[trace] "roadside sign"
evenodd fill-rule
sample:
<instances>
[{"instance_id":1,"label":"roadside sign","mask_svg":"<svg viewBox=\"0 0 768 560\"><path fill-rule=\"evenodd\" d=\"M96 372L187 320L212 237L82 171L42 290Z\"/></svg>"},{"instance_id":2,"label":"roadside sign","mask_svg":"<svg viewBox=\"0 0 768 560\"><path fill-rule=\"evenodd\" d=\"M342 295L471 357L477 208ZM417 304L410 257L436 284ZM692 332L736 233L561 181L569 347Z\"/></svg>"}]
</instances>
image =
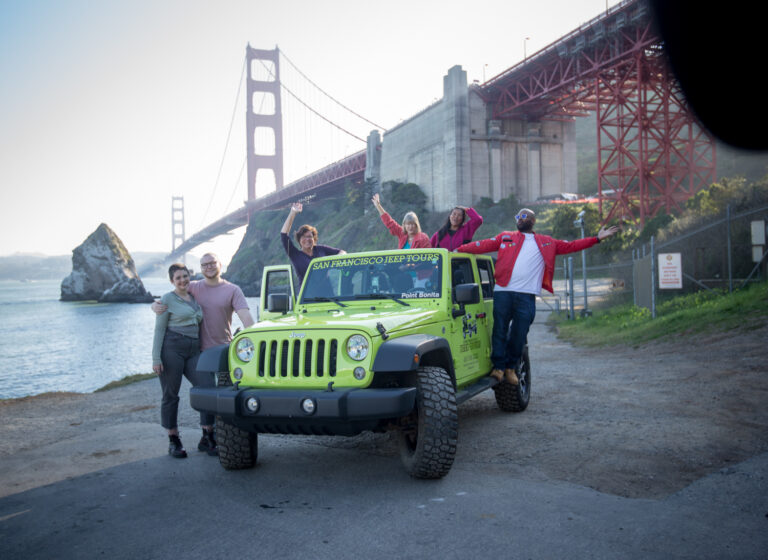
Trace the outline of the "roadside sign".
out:
<instances>
[{"instance_id":1,"label":"roadside sign","mask_svg":"<svg viewBox=\"0 0 768 560\"><path fill-rule=\"evenodd\" d=\"M758 263L762 261L766 243L766 224L764 220L751 221L752 256L752 261Z\"/></svg>"},{"instance_id":2,"label":"roadside sign","mask_svg":"<svg viewBox=\"0 0 768 560\"><path fill-rule=\"evenodd\" d=\"M658 256L659 281L658 285L660 289L682 289L682 272L681 253L660 253Z\"/></svg>"},{"instance_id":3,"label":"roadside sign","mask_svg":"<svg viewBox=\"0 0 768 560\"><path fill-rule=\"evenodd\" d=\"M764 220L756 220L751 222L751 233L752 245L766 245L766 224Z\"/></svg>"}]
</instances>

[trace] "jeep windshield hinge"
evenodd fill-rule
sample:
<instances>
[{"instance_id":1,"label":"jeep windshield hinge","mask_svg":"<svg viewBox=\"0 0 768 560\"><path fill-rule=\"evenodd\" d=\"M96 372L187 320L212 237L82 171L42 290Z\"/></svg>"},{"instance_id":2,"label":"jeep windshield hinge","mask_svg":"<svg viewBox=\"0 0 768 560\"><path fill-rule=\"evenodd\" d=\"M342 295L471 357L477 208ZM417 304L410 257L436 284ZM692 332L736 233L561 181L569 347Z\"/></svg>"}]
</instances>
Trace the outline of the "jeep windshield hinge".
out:
<instances>
[{"instance_id":1,"label":"jeep windshield hinge","mask_svg":"<svg viewBox=\"0 0 768 560\"><path fill-rule=\"evenodd\" d=\"M379 331L381 335L383 340L386 340L390 337L387 333L385 328L381 322L378 322L376 325L377 330Z\"/></svg>"}]
</instances>

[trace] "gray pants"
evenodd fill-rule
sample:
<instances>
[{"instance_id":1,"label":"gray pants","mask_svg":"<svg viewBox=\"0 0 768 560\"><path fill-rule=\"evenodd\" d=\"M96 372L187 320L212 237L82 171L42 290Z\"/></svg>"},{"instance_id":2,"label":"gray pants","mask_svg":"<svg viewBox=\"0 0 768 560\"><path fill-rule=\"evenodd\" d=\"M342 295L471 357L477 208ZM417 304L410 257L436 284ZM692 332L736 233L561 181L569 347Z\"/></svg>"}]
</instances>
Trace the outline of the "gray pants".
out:
<instances>
[{"instance_id":1,"label":"gray pants","mask_svg":"<svg viewBox=\"0 0 768 560\"><path fill-rule=\"evenodd\" d=\"M183 375L185 376L194 387L215 387L215 382L213 374L208 372L196 372L196 366L200 352L199 339L188 337L172 331L166 330L161 352L161 358L163 370L159 376L162 392L161 415L161 425L168 430L177 428L179 393ZM200 412L200 425L213 425L214 419L213 414L205 414Z\"/></svg>"}]
</instances>

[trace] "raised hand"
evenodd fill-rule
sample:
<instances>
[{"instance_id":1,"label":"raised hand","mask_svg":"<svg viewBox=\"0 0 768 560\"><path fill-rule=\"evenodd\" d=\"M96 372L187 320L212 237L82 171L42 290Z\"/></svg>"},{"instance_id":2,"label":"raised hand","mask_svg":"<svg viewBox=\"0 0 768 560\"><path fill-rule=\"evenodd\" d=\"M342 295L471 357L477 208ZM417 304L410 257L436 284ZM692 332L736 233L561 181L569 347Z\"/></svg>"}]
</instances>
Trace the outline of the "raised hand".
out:
<instances>
[{"instance_id":1,"label":"raised hand","mask_svg":"<svg viewBox=\"0 0 768 560\"><path fill-rule=\"evenodd\" d=\"M375 193L372 197L371 200L374 205L378 211L380 215L384 214L385 212L380 202L380 197L379 193Z\"/></svg>"},{"instance_id":2,"label":"raised hand","mask_svg":"<svg viewBox=\"0 0 768 560\"><path fill-rule=\"evenodd\" d=\"M611 236L619 232L618 226L611 226L607 228L602 226L596 237L600 240Z\"/></svg>"}]
</instances>

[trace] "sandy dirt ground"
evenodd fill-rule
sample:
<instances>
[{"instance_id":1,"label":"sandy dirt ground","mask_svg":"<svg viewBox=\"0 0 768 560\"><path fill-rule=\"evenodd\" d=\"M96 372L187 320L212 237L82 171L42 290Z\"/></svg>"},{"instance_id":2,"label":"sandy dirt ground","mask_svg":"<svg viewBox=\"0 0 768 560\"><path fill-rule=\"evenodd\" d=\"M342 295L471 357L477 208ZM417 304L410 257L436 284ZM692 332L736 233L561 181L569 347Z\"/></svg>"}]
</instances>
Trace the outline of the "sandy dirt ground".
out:
<instances>
[{"instance_id":1,"label":"sandy dirt ground","mask_svg":"<svg viewBox=\"0 0 768 560\"><path fill-rule=\"evenodd\" d=\"M638 347L581 348L559 341L540 312L529 336L532 365L532 398L527 410L519 414L500 413L490 390L460 406L459 449L453 469L508 473L510 477L539 481L567 481L611 494L637 498L663 498L700 478L768 450L768 369L765 347L768 336L768 325L716 335L687 336ZM160 392L158 381L150 380L106 392L90 394L60 393L0 402L0 419L4 428L0 444L0 497L117 465L166 455L166 438L158 423ZM367 434L352 438L261 435L275 445L340 447L393 458L398 452L393 434ZM194 452L199 436L197 416L183 396L180 421L182 437L189 452ZM281 460L262 453L258 461Z\"/></svg>"}]
</instances>

